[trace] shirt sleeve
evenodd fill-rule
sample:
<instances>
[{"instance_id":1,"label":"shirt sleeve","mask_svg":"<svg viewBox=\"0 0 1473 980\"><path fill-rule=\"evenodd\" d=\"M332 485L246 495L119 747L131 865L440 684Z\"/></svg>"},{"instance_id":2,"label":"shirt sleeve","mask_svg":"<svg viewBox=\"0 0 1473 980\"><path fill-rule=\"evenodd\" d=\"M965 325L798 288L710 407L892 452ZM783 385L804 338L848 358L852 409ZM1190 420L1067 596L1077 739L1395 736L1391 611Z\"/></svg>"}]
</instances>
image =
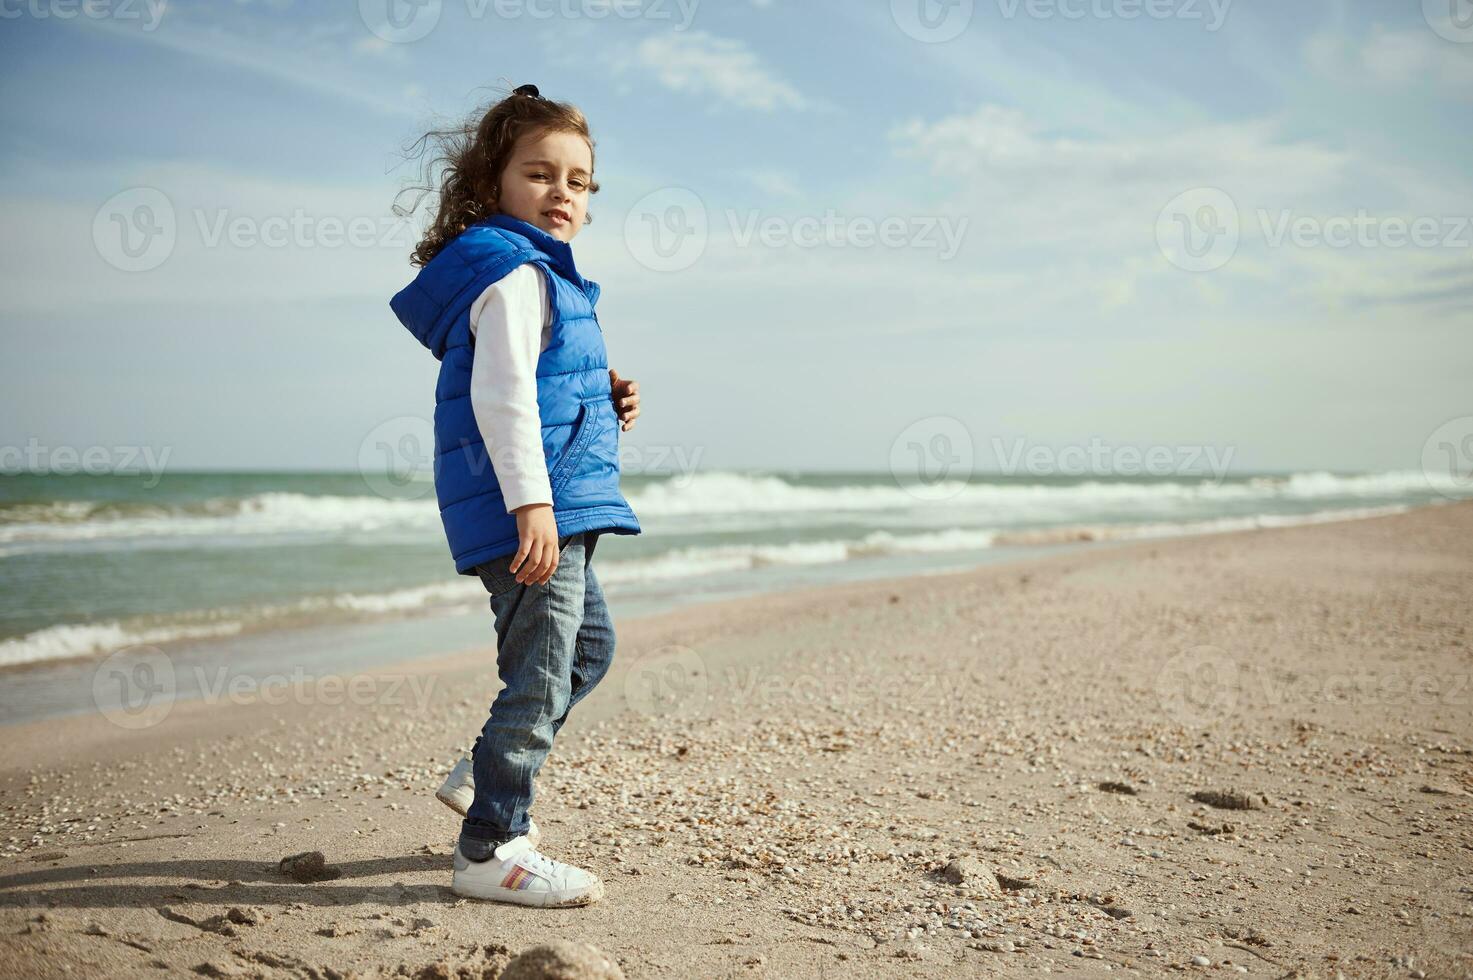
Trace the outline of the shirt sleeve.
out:
<instances>
[{"instance_id":1,"label":"shirt sleeve","mask_svg":"<svg viewBox=\"0 0 1473 980\"><path fill-rule=\"evenodd\" d=\"M541 422L537 398L536 365L546 341L547 300L544 275L534 264L524 263L482 292L470 310L471 328L475 338L471 379L472 408L509 513L530 503L553 503L541 436Z\"/></svg>"}]
</instances>

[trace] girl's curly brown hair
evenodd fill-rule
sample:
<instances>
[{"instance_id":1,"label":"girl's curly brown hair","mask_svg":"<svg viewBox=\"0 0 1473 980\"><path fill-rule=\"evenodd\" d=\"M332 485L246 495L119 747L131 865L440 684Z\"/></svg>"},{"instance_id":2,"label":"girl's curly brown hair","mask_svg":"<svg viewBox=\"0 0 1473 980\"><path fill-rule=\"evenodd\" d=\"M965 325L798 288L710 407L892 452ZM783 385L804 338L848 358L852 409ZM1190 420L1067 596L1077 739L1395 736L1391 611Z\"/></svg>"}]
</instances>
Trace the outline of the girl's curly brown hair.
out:
<instances>
[{"instance_id":1,"label":"girl's curly brown hair","mask_svg":"<svg viewBox=\"0 0 1473 980\"><path fill-rule=\"evenodd\" d=\"M438 213L410 257L410 265L423 266L469 226L497 212L499 178L521 137L567 131L585 138L593 155L594 145L585 116L574 104L554 102L540 95L535 85L524 85L488 108L475 110L462 125L428 132L413 144L422 158L424 142L435 139L439 152L425 164L424 182L400 192L421 191L407 211L394 204L392 210L398 217L408 217L433 188L436 164L445 164L440 176ZM588 191L595 194L600 187L590 174ZM592 214L587 214L585 224L591 222Z\"/></svg>"}]
</instances>

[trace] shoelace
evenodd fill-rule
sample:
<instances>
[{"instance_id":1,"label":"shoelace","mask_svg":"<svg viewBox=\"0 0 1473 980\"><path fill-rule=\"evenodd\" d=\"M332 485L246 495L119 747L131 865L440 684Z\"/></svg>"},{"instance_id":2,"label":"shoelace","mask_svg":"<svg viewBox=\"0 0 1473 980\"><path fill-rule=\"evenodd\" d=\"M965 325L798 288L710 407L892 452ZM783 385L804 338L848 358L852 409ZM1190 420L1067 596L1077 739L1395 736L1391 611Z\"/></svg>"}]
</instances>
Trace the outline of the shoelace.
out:
<instances>
[{"instance_id":1,"label":"shoelace","mask_svg":"<svg viewBox=\"0 0 1473 980\"><path fill-rule=\"evenodd\" d=\"M532 863L537 871L545 873L550 877L560 874L562 870L571 867L547 856L538 851L534 850L526 853L523 858Z\"/></svg>"}]
</instances>

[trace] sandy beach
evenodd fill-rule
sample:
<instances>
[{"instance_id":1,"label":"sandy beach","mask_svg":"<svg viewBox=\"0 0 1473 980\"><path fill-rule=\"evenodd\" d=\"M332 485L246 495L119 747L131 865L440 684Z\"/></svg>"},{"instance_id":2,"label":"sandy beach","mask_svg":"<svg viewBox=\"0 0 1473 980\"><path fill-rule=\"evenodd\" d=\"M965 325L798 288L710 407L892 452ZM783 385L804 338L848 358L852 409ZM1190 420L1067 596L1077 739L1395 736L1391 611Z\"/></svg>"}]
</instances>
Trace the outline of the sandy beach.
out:
<instances>
[{"instance_id":1,"label":"sandy beach","mask_svg":"<svg viewBox=\"0 0 1473 980\"><path fill-rule=\"evenodd\" d=\"M432 795L458 748L475 735L498 683L488 647L339 680L276 687L222 684L208 699L6 728L0 741L0 927L6 976L496 977L519 952L559 939L597 946L629 977L1164 975L1204 972L1270 977L1473 977L1473 503L1368 520L1112 545L1018 564L722 602L618 624L620 659L598 690L575 710L540 777L534 814L548 854L600 873L607 897L588 908L546 911L460 900L449 892L451 847L460 821ZM320 850L337 876L300 884L278 870L282 856Z\"/></svg>"}]
</instances>

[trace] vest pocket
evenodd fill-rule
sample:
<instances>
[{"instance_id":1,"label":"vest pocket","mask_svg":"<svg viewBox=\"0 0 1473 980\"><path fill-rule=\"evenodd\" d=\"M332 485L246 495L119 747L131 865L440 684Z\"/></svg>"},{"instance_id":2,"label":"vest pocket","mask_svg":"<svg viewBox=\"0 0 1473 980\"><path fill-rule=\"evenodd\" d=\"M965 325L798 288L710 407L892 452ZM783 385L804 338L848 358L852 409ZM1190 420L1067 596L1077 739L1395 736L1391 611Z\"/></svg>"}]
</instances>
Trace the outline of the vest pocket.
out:
<instances>
[{"instance_id":1,"label":"vest pocket","mask_svg":"<svg viewBox=\"0 0 1473 980\"><path fill-rule=\"evenodd\" d=\"M549 474L549 480L551 491L555 496L575 471L576 464L587 448L596 428L593 417L595 409L588 401L580 404L568 445L561 459Z\"/></svg>"}]
</instances>

